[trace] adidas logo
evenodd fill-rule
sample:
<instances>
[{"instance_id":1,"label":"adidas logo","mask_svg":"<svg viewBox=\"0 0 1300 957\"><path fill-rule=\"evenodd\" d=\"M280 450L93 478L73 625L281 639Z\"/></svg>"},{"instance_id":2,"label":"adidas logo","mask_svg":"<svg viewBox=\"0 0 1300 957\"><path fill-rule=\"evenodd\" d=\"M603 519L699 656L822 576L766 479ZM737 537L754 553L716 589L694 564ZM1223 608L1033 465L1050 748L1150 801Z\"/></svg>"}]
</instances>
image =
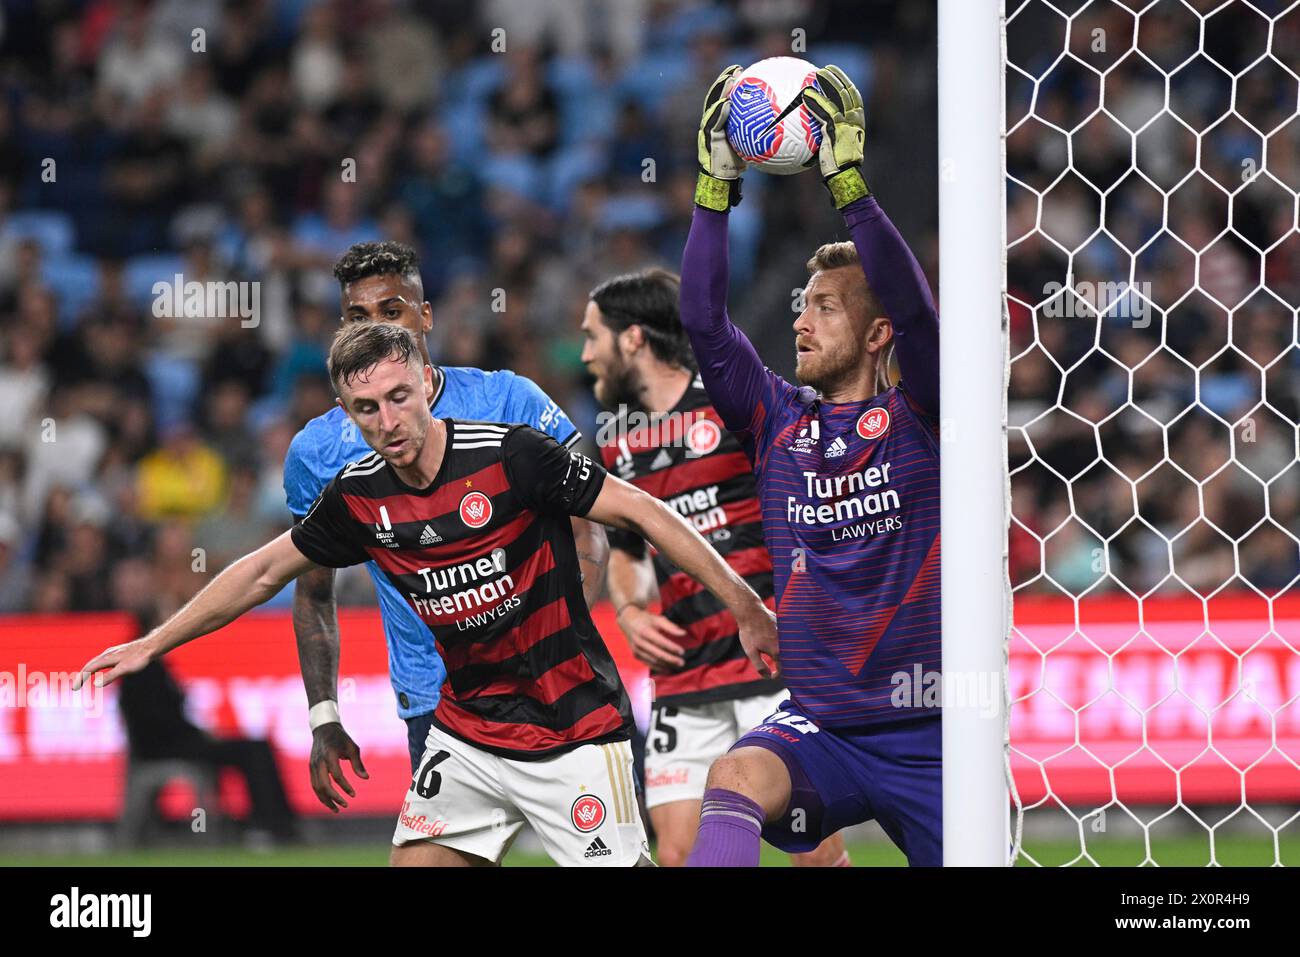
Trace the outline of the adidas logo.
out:
<instances>
[{"instance_id":1,"label":"adidas logo","mask_svg":"<svg viewBox=\"0 0 1300 957\"><path fill-rule=\"evenodd\" d=\"M583 856L588 859L599 857L612 856L612 852L599 836L588 846Z\"/></svg>"},{"instance_id":2,"label":"adidas logo","mask_svg":"<svg viewBox=\"0 0 1300 957\"><path fill-rule=\"evenodd\" d=\"M418 542L419 545L428 545L442 542L443 538L438 534L426 523Z\"/></svg>"},{"instance_id":3,"label":"adidas logo","mask_svg":"<svg viewBox=\"0 0 1300 957\"><path fill-rule=\"evenodd\" d=\"M651 470L657 470L665 468L672 464L672 457L666 449L661 449L658 454L652 462L650 466Z\"/></svg>"},{"instance_id":4,"label":"adidas logo","mask_svg":"<svg viewBox=\"0 0 1300 957\"><path fill-rule=\"evenodd\" d=\"M824 454L825 458L840 457L846 454L847 450L847 445L842 436L836 438L826 450Z\"/></svg>"}]
</instances>

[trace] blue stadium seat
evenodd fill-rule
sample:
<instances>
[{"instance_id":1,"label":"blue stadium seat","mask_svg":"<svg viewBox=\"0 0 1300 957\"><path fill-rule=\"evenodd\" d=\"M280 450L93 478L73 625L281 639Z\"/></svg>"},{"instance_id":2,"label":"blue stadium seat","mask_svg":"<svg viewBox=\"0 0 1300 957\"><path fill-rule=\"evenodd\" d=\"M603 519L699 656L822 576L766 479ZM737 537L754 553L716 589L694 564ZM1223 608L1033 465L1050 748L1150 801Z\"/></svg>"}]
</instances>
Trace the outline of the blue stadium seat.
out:
<instances>
[{"instance_id":1,"label":"blue stadium seat","mask_svg":"<svg viewBox=\"0 0 1300 957\"><path fill-rule=\"evenodd\" d=\"M615 85L615 91L619 98L636 100L649 112L654 114L659 112L664 102L692 77L690 55L683 46L662 52L648 54L623 69ZM701 104L707 90L701 90L699 96Z\"/></svg>"},{"instance_id":2,"label":"blue stadium seat","mask_svg":"<svg viewBox=\"0 0 1300 957\"><path fill-rule=\"evenodd\" d=\"M477 58L458 71L447 76L444 89L456 91L457 100L484 103L492 93L501 83L505 74L504 62L499 55L486 55Z\"/></svg>"},{"instance_id":3,"label":"blue stadium seat","mask_svg":"<svg viewBox=\"0 0 1300 957\"><path fill-rule=\"evenodd\" d=\"M126 262L124 269L124 284L127 295L134 304L144 307L150 307L155 297L152 286L162 280L172 285L176 274L184 272L184 260L179 254L146 254L133 257Z\"/></svg>"},{"instance_id":4,"label":"blue stadium seat","mask_svg":"<svg viewBox=\"0 0 1300 957\"><path fill-rule=\"evenodd\" d=\"M561 144L567 146L597 140L606 140L613 134L616 121L616 102L610 90L598 81L591 62L583 58L572 57L554 60L547 70L547 79L559 98L561 107Z\"/></svg>"},{"instance_id":5,"label":"blue stadium seat","mask_svg":"<svg viewBox=\"0 0 1300 957\"><path fill-rule=\"evenodd\" d=\"M604 175L608 168L608 155L600 145L588 143L560 151L550 163L547 170L549 202L552 207L562 211L567 209L573 192L582 183Z\"/></svg>"},{"instance_id":6,"label":"blue stadium seat","mask_svg":"<svg viewBox=\"0 0 1300 957\"><path fill-rule=\"evenodd\" d=\"M632 230L637 231L650 230L658 226L663 220L663 209L658 194L639 197L619 194L603 204L600 213L600 226L607 230Z\"/></svg>"},{"instance_id":7,"label":"blue stadium seat","mask_svg":"<svg viewBox=\"0 0 1300 957\"><path fill-rule=\"evenodd\" d=\"M480 104L457 101L450 104L438 114L438 123L445 130L452 159L462 165L471 166L485 145L486 108Z\"/></svg>"},{"instance_id":8,"label":"blue stadium seat","mask_svg":"<svg viewBox=\"0 0 1300 957\"><path fill-rule=\"evenodd\" d=\"M596 84L596 76L591 62L584 57L556 57L546 66L546 79L554 89L561 94L582 93Z\"/></svg>"},{"instance_id":9,"label":"blue stadium seat","mask_svg":"<svg viewBox=\"0 0 1300 957\"><path fill-rule=\"evenodd\" d=\"M145 372L153 392L153 409L155 421L160 431L164 431L168 427L190 419L190 412L200 387L200 373L196 363L162 352L154 352L145 360Z\"/></svg>"},{"instance_id":10,"label":"blue stadium seat","mask_svg":"<svg viewBox=\"0 0 1300 957\"><path fill-rule=\"evenodd\" d=\"M863 97L864 102L869 102L873 80L873 66L869 52L863 46L852 44L819 44L814 45L803 57L820 66L834 64L840 67L858 88Z\"/></svg>"},{"instance_id":11,"label":"blue stadium seat","mask_svg":"<svg viewBox=\"0 0 1300 957\"><path fill-rule=\"evenodd\" d=\"M736 16L729 8L706 5L686 6L674 15L656 31L654 41L665 49L687 49L693 40L705 32L727 37L733 32Z\"/></svg>"},{"instance_id":12,"label":"blue stadium seat","mask_svg":"<svg viewBox=\"0 0 1300 957\"><path fill-rule=\"evenodd\" d=\"M81 254L61 253L56 255L47 255L42 262L42 282L56 294L58 301L58 321L60 329L67 331L74 325L77 319L94 300L99 288L99 278L98 265L93 258Z\"/></svg>"},{"instance_id":13,"label":"blue stadium seat","mask_svg":"<svg viewBox=\"0 0 1300 957\"><path fill-rule=\"evenodd\" d=\"M23 239L36 239L46 256L64 255L72 252L75 244L75 227L71 217L64 213L46 210L27 210L10 213L5 225L6 231Z\"/></svg>"},{"instance_id":14,"label":"blue stadium seat","mask_svg":"<svg viewBox=\"0 0 1300 957\"><path fill-rule=\"evenodd\" d=\"M489 186L544 203L547 198L547 186L545 172L538 163L529 157L518 155L490 157L483 165L480 171L484 180Z\"/></svg>"},{"instance_id":15,"label":"blue stadium seat","mask_svg":"<svg viewBox=\"0 0 1300 957\"><path fill-rule=\"evenodd\" d=\"M1202 375L1200 379L1199 398L1200 404L1214 413L1230 421L1234 420L1250 408L1253 394L1252 387L1258 388L1256 377L1242 373L1229 373L1231 374Z\"/></svg>"}]
</instances>

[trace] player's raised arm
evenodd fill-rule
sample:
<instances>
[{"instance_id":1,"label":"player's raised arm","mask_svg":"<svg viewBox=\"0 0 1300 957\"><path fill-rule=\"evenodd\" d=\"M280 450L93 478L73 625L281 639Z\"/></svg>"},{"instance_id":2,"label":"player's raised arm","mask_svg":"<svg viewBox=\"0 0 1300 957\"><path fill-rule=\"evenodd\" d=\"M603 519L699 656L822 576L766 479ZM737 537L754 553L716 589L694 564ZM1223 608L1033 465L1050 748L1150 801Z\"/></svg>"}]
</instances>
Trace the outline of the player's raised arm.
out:
<instances>
[{"instance_id":1,"label":"player's raised arm","mask_svg":"<svg viewBox=\"0 0 1300 957\"><path fill-rule=\"evenodd\" d=\"M701 583L731 611L737 620L742 647L756 670L765 678L780 674L775 618L752 589L722 558L687 520L670 507L642 490L613 476L606 476L604 483L588 514L596 521L636 533L652 544L683 572ZM774 667L769 667L762 655L772 658Z\"/></svg>"},{"instance_id":2,"label":"player's raised arm","mask_svg":"<svg viewBox=\"0 0 1300 957\"><path fill-rule=\"evenodd\" d=\"M820 170L833 201L844 216L868 283L891 321L903 388L918 406L933 416L939 413L939 322L930 287L915 257L868 188L861 173L865 138L865 119L862 96L840 68L830 65L816 72L819 89L807 88L803 95L804 104L822 125L823 139L818 154Z\"/></svg>"},{"instance_id":3,"label":"player's raised arm","mask_svg":"<svg viewBox=\"0 0 1300 957\"><path fill-rule=\"evenodd\" d=\"M313 567L313 563L295 545L287 532L230 565L174 615L147 635L137 640L110 648L87 663L74 680L74 690L79 689L89 676L107 670L100 683L106 685L123 675L138 671L173 648L218 629L277 594L289 581Z\"/></svg>"},{"instance_id":4,"label":"player's raised arm","mask_svg":"<svg viewBox=\"0 0 1300 957\"><path fill-rule=\"evenodd\" d=\"M726 304L729 275L727 240L728 211L740 198L740 175L745 165L725 137L730 104L727 96L740 67L732 66L722 72L707 94L697 143L700 168L695 197L696 206L683 255L680 308L681 322L690 339L705 386L726 427L735 432L756 432L759 425L768 374L750 341L728 318Z\"/></svg>"}]
</instances>

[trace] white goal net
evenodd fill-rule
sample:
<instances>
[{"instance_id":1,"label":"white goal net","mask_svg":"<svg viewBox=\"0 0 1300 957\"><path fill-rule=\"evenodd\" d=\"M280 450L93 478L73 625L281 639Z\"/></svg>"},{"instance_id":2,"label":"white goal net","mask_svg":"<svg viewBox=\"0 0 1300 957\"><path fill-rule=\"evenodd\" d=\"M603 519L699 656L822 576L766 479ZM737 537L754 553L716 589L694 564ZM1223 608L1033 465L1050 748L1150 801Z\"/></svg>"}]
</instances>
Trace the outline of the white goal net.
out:
<instances>
[{"instance_id":1,"label":"white goal net","mask_svg":"<svg viewBox=\"0 0 1300 957\"><path fill-rule=\"evenodd\" d=\"M1012 502L1008 558L1015 616L1008 647L1014 864L1300 864L1300 452L1300 347L1297 343L1300 261L1297 203L1300 174L1300 2L1219 0L1006 0L1006 217L1010 360L1008 440Z\"/></svg>"}]
</instances>

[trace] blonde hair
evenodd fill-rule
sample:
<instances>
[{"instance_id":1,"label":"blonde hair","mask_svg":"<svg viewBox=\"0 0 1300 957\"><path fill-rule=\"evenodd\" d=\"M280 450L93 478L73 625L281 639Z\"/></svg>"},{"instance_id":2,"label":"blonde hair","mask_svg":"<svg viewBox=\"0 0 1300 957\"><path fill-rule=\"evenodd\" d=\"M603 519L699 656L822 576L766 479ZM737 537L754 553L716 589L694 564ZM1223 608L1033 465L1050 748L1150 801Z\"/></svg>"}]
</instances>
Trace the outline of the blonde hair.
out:
<instances>
[{"instance_id":1,"label":"blonde hair","mask_svg":"<svg viewBox=\"0 0 1300 957\"><path fill-rule=\"evenodd\" d=\"M861 262L856 245L849 241L822 244L805 263L810 275L823 271L855 266L861 272ZM875 376L877 393L886 391L899 380L895 352L895 344L893 339L878 357ZM865 312L869 318L884 315L883 307L863 275L863 289Z\"/></svg>"}]
</instances>

